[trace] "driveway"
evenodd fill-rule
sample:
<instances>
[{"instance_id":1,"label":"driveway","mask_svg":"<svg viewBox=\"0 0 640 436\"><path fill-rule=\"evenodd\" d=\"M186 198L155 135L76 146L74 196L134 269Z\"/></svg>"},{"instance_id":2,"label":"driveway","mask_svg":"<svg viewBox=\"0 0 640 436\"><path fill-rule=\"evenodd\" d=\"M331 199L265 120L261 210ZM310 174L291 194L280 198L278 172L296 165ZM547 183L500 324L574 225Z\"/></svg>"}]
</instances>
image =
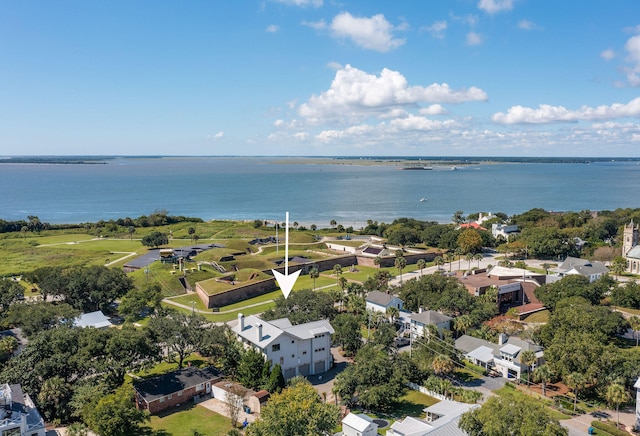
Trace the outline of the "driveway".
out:
<instances>
[{"instance_id":1,"label":"driveway","mask_svg":"<svg viewBox=\"0 0 640 436\"><path fill-rule=\"evenodd\" d=\"M352 359L342 356L338 347L332 347L331 351L334 361L334 367L328 371L317 375L311 375L306 377L312 384L318 392L324 399L325 395L328 403L334 402L333 403L337 404L336 398L332 391L334 385L335 377L346 368L348 364L353 363Z\"/></svg>"}]
</instances>

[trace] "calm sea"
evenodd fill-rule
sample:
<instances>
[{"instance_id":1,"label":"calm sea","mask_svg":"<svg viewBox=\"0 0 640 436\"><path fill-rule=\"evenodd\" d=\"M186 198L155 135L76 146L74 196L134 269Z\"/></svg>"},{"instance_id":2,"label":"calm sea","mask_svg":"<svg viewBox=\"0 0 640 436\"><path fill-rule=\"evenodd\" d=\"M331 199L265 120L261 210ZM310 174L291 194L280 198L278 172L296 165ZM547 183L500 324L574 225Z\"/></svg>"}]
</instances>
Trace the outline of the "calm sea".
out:
<instances>
[{"instance_id":1,"label":"calm sea","mask_svg":"<svg viewBox=\"0 0 640 436\"><path fill-rule=\"evenodd\" d=\"M369 219L388 222L401 216L449 223L454 211L520 213L535 207L551 210L602 210L640 206L640 164L636 162L550 163L507 163L460 166L454 171L451 166L434 167L432 171L402 171L393 165L357 165L331 164L283 163L277 158L172 157L168 158L121 158L106 160L106 164L16 164L0 163L0 218L7 220L25 219L29 215L36 215L43 221L53 223L77 223L147 215L158 209L166 209L170 214L199 217L205 219L260 219L284 221L285 212L290 211L290 221L327 227L332 219L343 225L359 227Z\"/></svg>"}]
</instances>

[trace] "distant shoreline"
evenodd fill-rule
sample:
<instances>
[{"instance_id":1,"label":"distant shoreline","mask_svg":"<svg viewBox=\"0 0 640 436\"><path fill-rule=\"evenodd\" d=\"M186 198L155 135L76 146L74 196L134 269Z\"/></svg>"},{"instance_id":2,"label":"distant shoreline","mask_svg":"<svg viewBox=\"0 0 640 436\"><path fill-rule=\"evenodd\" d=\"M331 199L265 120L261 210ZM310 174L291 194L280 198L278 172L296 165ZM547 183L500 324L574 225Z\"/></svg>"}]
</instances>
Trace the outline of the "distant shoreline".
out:
<instances>
[{"instance_id":1,"label":"distant shoreline","mask_svg":"<svg viewBox=\"0 0 640 436\"><path fill-rule=\"evenodd\" d=\"M480 165L515 163L542 163L587 164L598 162L640 162L640 157L509 157L487 156L426 156L422 157L400 156L335 156L239 156L159 156L155 155L145 156L49 156L8 156L0 157L0 164L58 164L62 165L77 164L106 164L110 161L118 159L153 159L176 158L190 159L207 158L236 159L268 159L277 164L341 165L352 165L373 166L377 165L402 167L419 165L430 166L457 166Z\"/></svg>"}]
</instances>

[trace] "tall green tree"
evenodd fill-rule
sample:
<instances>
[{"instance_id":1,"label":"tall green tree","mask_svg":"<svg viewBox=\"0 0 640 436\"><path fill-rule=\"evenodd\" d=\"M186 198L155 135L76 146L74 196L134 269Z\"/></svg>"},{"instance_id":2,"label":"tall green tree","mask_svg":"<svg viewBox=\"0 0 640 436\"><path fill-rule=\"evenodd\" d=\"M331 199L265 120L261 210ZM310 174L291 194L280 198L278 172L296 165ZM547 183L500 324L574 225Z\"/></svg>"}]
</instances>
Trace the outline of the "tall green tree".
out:
<instances>
[{"instance_id":1,"label":"tall green tree","mask_svg":"<svg viewBox=\"0 0 640 436\"><path fill-rule=\"evenodd\" d=\"M141 241L144 246L155 248L168 244L169 240L167 234L158 231L154 231L144 236Z\"/></svg>"},{"instance_id":2,"label":"tall green tree","mask_svg":"<svg viewBox=\"0 0 640 436\"><path fill-rule=\"evenodd\" d=\"M534 351L530 350L525 350L521 352L521 354L520 359L523 364L526 365L527 369L527 386L531 385L530 384L531 367L536 360L536 356Z\"/></svg>"},{"instance_id":3,"label":"tall green tree","mask_svg":"<svg viewBox=\"0 0 640 436\"><path fill-rule=\"evenodd\" d=\"M402 272L403 270L406 266L406 259L402 256L397 256L394 262L395 267L399 270L400 279L401 285L403 280L402 276Z\"/></svg>"},{"instance_id":4,"label":"tall green tree","mask_svg":"<svg viewBox=\"0 0 640 436\"><path fill-rule=\"evenodd\" d=\"M542 387L542 392L543 396L546 396L546 387L547 383L551 381L552 372L548 365L544 364L534 369L533 375L534 381L541 383Z\"/></svg>"},{"instance_id":5,"label":"tall green tree","mask_svg":"<svg viewBox=\"0 0 640 436\"><path fill-rule=\"evenodd\" d=\"M507 396L492 396L479 408L463 414L459 422L459 428L466 432L469 436L503 436L507 435L520 436L540 435L549 436L565 436L569 433L561 426L558 420L554 418L542 403L531 397L515 395Z\"/></svg>"},{"instance_id":6,"label":"tall green tree","mask_svg":"<svg viewBox=\"0 0 640 436\"><path fill-rule=\"evenodd\" d=\"M316 286L316 280L319 276L319 271L317 267L315 266L309 270L309 275L310 277L313 281L313 289L315 292Z\"/></svg>"},{"instance_id":7,"label":"tall green tree","mask_svg":"<svg viewBox=\"0 0 640 436\"><path fill-rule=\"evenodd\" d=\"M175 311L168 311L164 315L152 317L149 322L148 327L151 337L157 343L164 344L168 352L169 358L177 357L178 368L184 367L184 359L194 352L203 347L204 332L208 327L205 322L204 318L198 315L188 315Z\"/></svg>"},{"instance_id":8,"label":"tall green tree","mask_svg":"<svg viewBox=\"0 0 640 436\"><path fill-rule=\"evenodd\" d=\"M615 405L617 414L617 427L619 427L619 408L620 404L624 403L631 398L623 385L618 383L613 383L608 386L605 394L607 402L611 405Z\"/></svg>"},{"instance_id":9,"label":"tall green tree","mask_svg":"<svg viewBox=\"0 0 640 436\"><path fill-rule=\"evenodd\" d=\"M297 377L290 381L290 386L278 394L273 394L261 412L260 418L247 428L247 436L315 436L321 434L330 434L339 422L339 410L337 406L324 403L314 388L306 379Z\"/></svg>"},{"instance_id":10,"label":"tall green tree","mask_svg":"<svg viewBox=\"0 0 640 436\"><path fill-rule=\"evenodd\" d=\"M88 424L93 431L102 436L137 436L143 433L143 425L151 418L146 411L138 410L131 399L134 394L130 386L125 385L112 394L106 396L99 400L89 415L89 420Z\"/></svg>"},{"instance_id":11,"label":"tall green tree","mask_svg":"<svg viewBox=\"0 0 640 436\"><path fill-rule=\"evenodd\" d=\"M420 271L420 276L422 276L423 270L426 266L426 261L423 259L419 259L416 264L417 267Z\"/></svg>"},{"instance_id":12,"label":"tall green tree","mask_svg":"<svg viewBox=\"0 0 640 436\"><path fill-rule=\"evenodd\" d=\"M332 319L337 313L332 295L326 292L315 292L309 289L303 289L292 293L286 299L282 296L275 299L275 307L263 313L260 318L268 321L287 317L293 325L324 319Z\"/></svg>"},{"instance_id":13,"label":"tall green tree","mask_svg":"<svg viewBox=\"0 0 640 436\"><path fill-rule=\"evenodd\" d=\"M251 389L259 389L266 381L264 377L266 367L268 370L268 364L262 354L252 348L247 348L242 354L237 371L237 380L244 386Z\"/></svg>"}]
</instances>

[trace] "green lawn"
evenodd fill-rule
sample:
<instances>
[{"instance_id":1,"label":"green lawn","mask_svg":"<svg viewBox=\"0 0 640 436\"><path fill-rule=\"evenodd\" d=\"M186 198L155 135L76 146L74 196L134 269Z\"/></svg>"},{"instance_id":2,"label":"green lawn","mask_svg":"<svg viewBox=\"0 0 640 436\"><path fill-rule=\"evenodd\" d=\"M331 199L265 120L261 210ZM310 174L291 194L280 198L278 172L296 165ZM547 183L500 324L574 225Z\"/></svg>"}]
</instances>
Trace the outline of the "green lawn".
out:
<instances>
[{"instance_id":1,"label":"green lawn","mask_svg":"<svg viewBox=\"0 0 640 436\"><path fill-rule=\"evenodd\" d=\"M550 313L549 311L545 309L546 310L539 311L532 314L526 317L523 321L529 323L544 323L548 322L549 315Z\"/></svg>"},{"instance_id":2,"label":"green lawn","mask_svg":"<svg viewBox=\"0 0 640 436\"><path fill-rule=\"evenodd\" d=\"M225 436L232 428L231 423L229 419L220 415L201 406L188 403L179 407L172 409L170 413L151 417L150 427L156 432L157 436L188 436L193 434L193 430L197 430L201 435L212 436Z\"/></svg>"}]
</instances>

